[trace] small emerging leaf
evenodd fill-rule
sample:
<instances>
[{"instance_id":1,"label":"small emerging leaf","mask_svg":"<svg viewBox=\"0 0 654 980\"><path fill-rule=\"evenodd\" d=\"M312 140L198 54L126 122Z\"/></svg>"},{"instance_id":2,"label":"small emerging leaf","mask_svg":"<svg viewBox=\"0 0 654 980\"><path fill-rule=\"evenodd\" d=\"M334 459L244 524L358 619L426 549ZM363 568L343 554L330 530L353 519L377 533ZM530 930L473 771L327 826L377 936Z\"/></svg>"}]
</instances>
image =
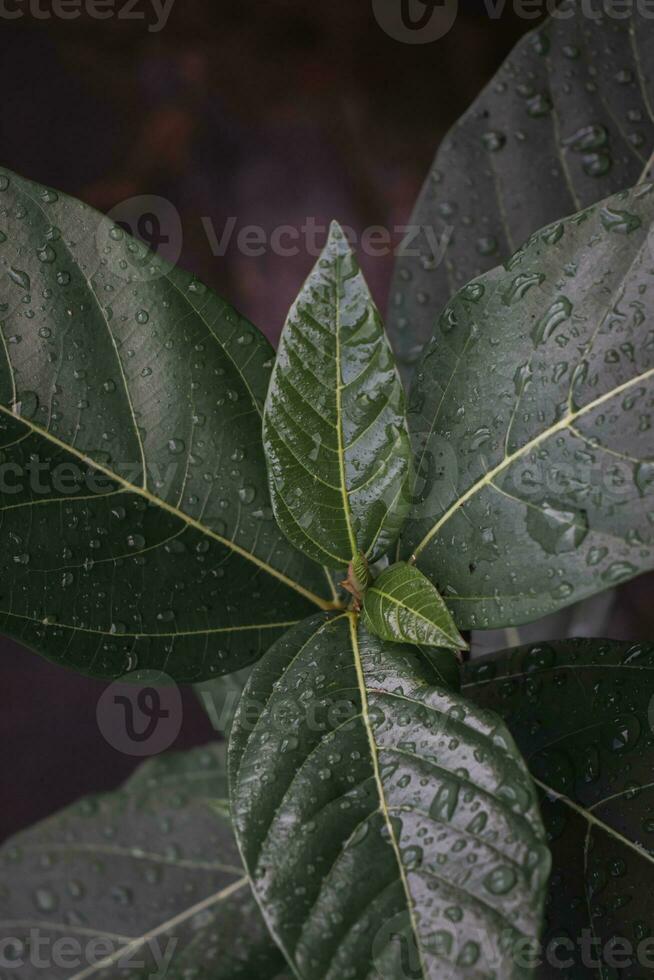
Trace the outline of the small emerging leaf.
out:
<instances>
[{"instance_id":1,"label":"small emerging leaf","mask_svg":"<svg viewBox=\"0 0 654 980\"><path fill-rule=\"evenodd\" d=\"M405 418L403 390L381 320L342 230L334 223L325 249L292 308L284 328L264 410L264 436L273 506L277 522L293 544L316 561L334 568L344 568L359 551L372 561L386 552L399 533L409 505L410 445Z\"/></svg>"},{"instance_id":2,"label":"small emerging leaf","mask_svg":"<svg viewBox=\"0 0 654 980\"><path fill-rule=\"evenodd\" d=\"M367 591L364 597L364 619L369 630L386 641L407 642L420 645L444 647L459 650L467 647L457 628L441 596L426 576L411 564L398 563L383 571Z\"/></svg>"}]
</instances>

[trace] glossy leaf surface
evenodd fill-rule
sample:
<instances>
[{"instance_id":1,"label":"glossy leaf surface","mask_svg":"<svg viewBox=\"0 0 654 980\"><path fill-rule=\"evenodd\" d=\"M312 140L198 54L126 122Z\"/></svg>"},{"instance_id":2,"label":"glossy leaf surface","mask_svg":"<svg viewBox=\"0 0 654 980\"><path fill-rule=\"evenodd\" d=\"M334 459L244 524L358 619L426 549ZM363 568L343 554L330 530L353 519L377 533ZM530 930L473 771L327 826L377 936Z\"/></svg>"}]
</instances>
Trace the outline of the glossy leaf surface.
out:
<instances>
[{"instance_id":1,"label":"glossy leaf surface","mask_svg":"<svg viewBox=\"0 0 654 980\"><path fill-rule=\"evenodd\" d=\"M482 706L502 714L541 789L541 808L552 852L553 864L539 977L548 980L565 975L580 980L626 976L646 979L654 969L654 780L654 751L651 728L654 685L654 645L598 640L569 640L514 649L467 665L464 693Z\"/></svg>"},{"instance_id":2,"label":"glossy leaf surface","mask_svg":"<svg viewBox=\"0 0 654 980\"><path fill-rule=\"evenodd\" d=\"M643 5L626 5L619 16L600 16L601 8L563 0L555 16L521 40L489 84L443 140L409 223L416 233L406 244L406 255L398 259L389 314L389 331L400 364L408 375L446 302L468 281L505 260L535 230L638 182L654 146L654 23Z\"/></svg>"},{"instance_id":3,"label":"glossy leaf surface","mask_svg":"<svg viewBox=\"0 0 654 980\"><path fill-rule=\"evenodd\" d=\"M372 298L341 229L333 223L327 245L290 312L282 334L264 412L264 435L273 505L279 525L294 544L306 554L329 567L342 568L360 551L372 560L384 554L398 534L407 510L410 450L404 414L404 398L393 356Z\"/></svg>"},{"instance_id":4,"label":"glossy leaf surface","mask_svg":"<svg viewBox=\"0 0 654 980\"><path fill-rule=\"evenodd\" d=\"M213 746L148 761L118 792L86 798L9 840L0 851L0 933L7 962L16 961L15 974L23 980L78 978L141 980L168 966L165 976L171 980L186 980L190 976L215 980L271 980L284 970L284 959L269 937L244 874L228 818L222 747Z\"/></svg>"},{"instance_id":5,"label":"glossy leaf surface","mask_svg":"<svg viewBox=\"0 0 654 980\"><path fill-rule=\"evenodd\" d=\"M367 629L385 640L461 650L467 645L460 635L444 601L426 576L414 566L404 563L397 563L384 570L366 591L363 602L363 612Z\"/></svg>"},{"instance_id":6,"label":"glossy leaf surface","mask_svg":"<svg viewBox=\"0 0 654 980\"><path fill-rule=\"evenodd\" d=\"M0 629L49 658L97 676L116 676L137 666L163 668L178 680L193 680L230 671L253 661L289 625L332 599L325 573L293 550L272 519L260 430L261 410L274 354L259 332L196 279L145 252L143 246L84 204L7 173L0 173L0 458L2 465L0 588Z\"/></svg>"},{"instance_id":7,"label":"glossy leaf surface","mask_svg":"<svg viewBox=\"0 0 654 980\"><path fill-rule=\"evenodd\" d=\"M242 702L260 706L257 714L239 710L231 734L229 761L232 813L242 855L270 929L302 980L378 978L416 977L449 980L485 975L492 958L497 975L506 979L527 976L510 955L515 943L538 932L549 861L532 783L508 733L496 715L479 710L458 695L433 685L434 675L414 647L386 644L357 627L355 615L346 613L331 619L321 614L295 628L273 646L254 669Z\"/></svg>"},{"instance_id":8,"label":"glossy leaf surface","mask_svg":"<svg viewBox=\"0 0 654 980\"><path fill-rule=\"evenodd\" d=\"M510 262L466 286L450 303L439 320L412 389L409 415L417 457L418 501L403 533L403 558L412 554L443 596L460 628L493 628L532 620L625 580L653 566L654 434L654 267L650 246L654 199L651 185L643 185L536 233Z\"/></svg>"}]
</instances>

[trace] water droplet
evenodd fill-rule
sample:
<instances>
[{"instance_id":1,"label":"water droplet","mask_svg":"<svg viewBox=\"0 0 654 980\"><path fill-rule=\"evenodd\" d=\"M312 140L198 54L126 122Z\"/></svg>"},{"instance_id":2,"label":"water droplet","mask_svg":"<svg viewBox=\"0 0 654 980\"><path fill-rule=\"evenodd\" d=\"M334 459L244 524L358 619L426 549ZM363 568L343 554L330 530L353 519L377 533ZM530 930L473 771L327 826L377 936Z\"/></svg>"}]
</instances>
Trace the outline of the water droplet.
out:
<instances>
[{"instance_id":1,"label":"water droplet","mask_svg":"<svg viewBox=\"0 0 654 980\"><path fill-rule=\"evenodd\" d=\"M527 530L530 536L549 554L559 554L575 550L583 541L588 533L588 518L585 511L579 510L564 509L549 501L545 500L540 506L531 506L527 508L526 520Z\"/></svg>"},{"instance_id":2,"label":"water droplet","mask_svg":"<svg viewBox=\"0 0 654 980\"><path fill-rule=\"evenodd\" d=\"M547 341L559 325L570 317L572 310L572 303L564 296L559 296L550 306L536 323L531 332L531 336L535 344L541 344Z\"/></svg>"},{"instance_id":3,"label":"water droplet","mask_svg":"<svg viewBox=\"0 0 654 980\"><path fill-rule=\"evenodd\" d=\"M515 870L511 867L507 865L502 865L492 870L484 879L484 886L492 895L503 895L508 893L516 885L517 877Z\"/></svg>"}]
</instances>

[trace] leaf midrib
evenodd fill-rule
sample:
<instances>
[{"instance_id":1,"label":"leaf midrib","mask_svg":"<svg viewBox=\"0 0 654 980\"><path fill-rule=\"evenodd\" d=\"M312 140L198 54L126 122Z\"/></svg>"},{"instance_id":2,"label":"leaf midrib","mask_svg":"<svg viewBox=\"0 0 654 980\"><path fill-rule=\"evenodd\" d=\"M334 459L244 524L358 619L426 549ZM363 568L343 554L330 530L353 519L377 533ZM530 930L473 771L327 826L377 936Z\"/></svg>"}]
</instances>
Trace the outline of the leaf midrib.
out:
<instances>
[{"instance_id":1,"label":"leaf midrib","mask_svg":"<svg viewBox=\"0 0 654 980\"><path fill-rule=\"evenodd\" d=\"M216 541L252 563L263 571L294 590L323 610L334 609L335 605L312 592L231 540L219 534L178 508L153 494L145 487L140 487L131 483L102 464L59 439L52 433L31 421L16 415L4 405L0 403L0 411L14 420L24 425L35 434L51 443L61 450L74 456L81 462L99 472L128 492L138 494L152 505L162 509L198 532Z\"/></svg>"},{"instance_id":2,"label":"leaf midrib","mask_svg":"<svg viewBox=\"0 0 654 980\"><path fill-rule=\"evenodd\" d=\"M458 510L479 492L489 485L500 474L518 460L555 434L569 428L572 422L597 408L606 402L626 391L633 386L654 376L653 367L605 393L574 412L569 412L556 423L542 432L509 455L504 457L501 462L487 472L455 501L422 539L409 559L413 564L424 549Z\"/></svg>"},{"instance_id":3,"label":"leaf midrib","mask_svg":"<svg viewBox=\"0 0 654 980\"><path fill-rule=\"evenodd\" d=\"M654 864L654 856L635 842L630 840L614 828L592 814L589 809L582 806L563 794L555 790L531 774L532 781L537 785L551 798L566 805L591 825L599 828L611 837L629 848L641 857Z\"/></svg>"},{"instance_id":4,"label":"leaf midrib","mask_svg":"<svg viewBox=\"0 0 654 980\"><path fill-rule=\"evenodd\" d=\"M336 402L336 426L340 490L343 503L347 532L351 550L351 559L357 555L357 543L352 527L349 495L347 485L345 470L345 454L343 430L342 403L342 392L344 388L342 376L341 359L341 318L340 314L341 290L341 257L338 253L335 258L335 372L336 390L335 394Z\"/></svg>"},{"instance_id":5,"label":"leaf midrib","mask_svg":"<svg viewBox=\"0 0 654 980\"><path fill-rule=\"evenodd\" d=\"M373 585L369 590L404 610L410 615L419 619L432 629L437 630L442 636L458 645L459 638L449 633L417 610L406 605L406 603L396 598L390 593L384 591L377 586ZM412 595L421 595L417 592Z\"/></svg>"},{"instance_id":6,"label":"leaf midrib","mask_svg":"<svg viewBox=\"0 0 654 980\"><path fill-rule=\"evenodd\" d=\"M426 979L429 975L424 961L414 909L414 903L409 887L404 866L386 800L381 775L377 748L369 716L368 692L362 667L357 628L357 616L352 612L347 612L354 663L360 693L362 719L369 745L372 764L379 801L379 807L386 825L390 842L394 852L400 879L405 893L406 903L420 963L422 976Z\"/></svg>"}]
</instances>

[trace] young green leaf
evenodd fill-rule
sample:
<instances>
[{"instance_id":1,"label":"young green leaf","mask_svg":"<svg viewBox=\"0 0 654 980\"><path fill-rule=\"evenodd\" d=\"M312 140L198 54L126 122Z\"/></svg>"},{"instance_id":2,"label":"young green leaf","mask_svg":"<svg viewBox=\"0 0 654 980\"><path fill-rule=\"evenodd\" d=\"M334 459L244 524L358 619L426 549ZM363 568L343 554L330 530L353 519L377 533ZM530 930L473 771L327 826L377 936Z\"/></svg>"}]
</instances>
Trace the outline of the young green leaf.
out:
<instances>
[{"instance_id":1,"label":"young green leaf","mask_svg":"<svg viewBox=\"0 0 654 980\"><path fill-rule=\"evenodd\" d=\"M651 246L654 194L650 183L618 195L535 234L510 261L460 290L440 318L413 385L409 413L421 482L416 489L418 501L403 532L402 557L414 555L418 565L439 589L461 628L494 628L535 619L654 567L651 513L654 506L654 454L652 440L654 381L654 282Z\"/></svg>"},{"instance_id":2,"label":"young green leaf","mask_svg":"<svg viewBox=\"0 0 654 980\"><path fill-rule=\"evenodd\" d=\"M491 973L506 980L526 976L512 955L516 943L538 935L549 863L533 785L506 729L495 714L479 710L457 694L434 686L430 668L413 647L386 644L366 632L351 612L330 619L321 614L300 625L275 644L252 672L232 730L229 753L230 793L235 827L243 858L268 925L300 979L305 980L404 976L409 963L412 976L424 980L462 980Z\"/></svg>"},{"instance_id":3,"label":"young green leaf","mask_svg":"<svg viewBox=\"0 0 654 980\"><path fill-rule=\"evenodd\" d=\"M334 568L344 568L360 551L371 561L384 554L397 537L407 511L410 474L410 446L406 426L402 388L381 320L342 230L334 223L325 249L290 312L282 336L264 410L264 436L273 506L279 525L294 544L314 560Z\"/></svg>"},{"instance_id":4,"label":"young green leaf","mask_svg":"<svg viewBox=\"0 0 654 980\"><path fill-rule=\"evenodd\" d=\"M118 792L86 798L14 837L0 849L0 940L6 960L18 957L11 971L24 980L78 978L123 977L128 980L163 974L171 980L211 975L212 980L273 980L284 968L284 959L269 937L243 870L228 818L222 746L209 746L186 753L173 754L144 763ZM58 958L56 943L65 939L68 947Z\"/></svg>"},{"instance_id":5,"label":"young green leaf","mask_svg":"<svg viewBox=\"0 0 654 980\"><path fill-rule=\"evenodd\" d=\"M461 636L442 598L427 577L415 567L405 563L397 563L384 570L366 591L363 601L363 612L367 628L382 639L389 641L411 643L419 645L443 647L458 650L465 649L467 645Z\"/></svg>"},{"instance_id":6,"label":"young green leaf","mask_svg":"<svg viewBox=\"0 0 654 980\"><path fill-rule=\"evenodd\" d=\"M443 140L411 217L410 228L415 230L397 262L387 326L400 364L408 376L444 305L462 285L508 258L528 235L543 226L637 183L654 145L654 125L649 88L654 22L640 4L627 4L620 17L590 16L584 3L564 0L551 18L521 39L497 74Z\"/></svg>"},{"instance_id":7,"label":"young green leaf","mask_svg":"<svg viewBox=\"0 0 654 980\"><path fill-rule=\"evenodd\" d=\"M542 793L541 807L553 854L553 863L544 947L567 965L566 976L612 977L618 964L625 976L650 977L652 966L651 924L654 916L654 746L651 738L654 644L637 644L594 639L564 641L514 649L466 665L465 695L503 715ZM588 972L589 938L596 967Z\"/></svg>"},{"instance_id":8,"label":"young green leaf","mask_svg":"<svg viewBox=\"0 0 654 980\"><path fill-rule=\"evenodd\" d=\"M2 242L0 250L0 459L3 465L2 523L4 546L0 560L0 629L55 661L98 676L117 676L136 666L159 668L186 682L233 670L255 660L291 623L332 602L333 594L324 572L295 551L273 523L261 436L261 405L270 375L273 351L258 331L201 283L150 254L120 228L81 203L3 171L0 175Z\"/></svg>"}]
</instances>

